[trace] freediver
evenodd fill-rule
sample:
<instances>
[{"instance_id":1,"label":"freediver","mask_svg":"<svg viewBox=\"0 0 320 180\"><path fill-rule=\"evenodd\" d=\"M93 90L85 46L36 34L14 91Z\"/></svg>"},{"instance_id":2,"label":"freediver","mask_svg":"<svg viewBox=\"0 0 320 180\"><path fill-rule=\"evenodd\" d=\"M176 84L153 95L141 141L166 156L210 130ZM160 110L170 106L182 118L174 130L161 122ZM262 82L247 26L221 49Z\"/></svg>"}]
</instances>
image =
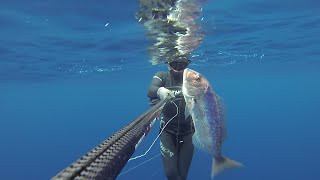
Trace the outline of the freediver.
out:
<instances>
[{"instance_id":1,"label":"freediver","mask_svg":"<svg viewBox=\"0 0 320 180\"><path fill-rule=\"evenodd\" d=\"M186 104L184 98L176 98L176 99L166 104L162 112L162 115L160 119L160 130L162 130L160 137L160 146L165 173L168 179L169 180L186 180L194 151L194 146L192 142L192 136L195 132L193 122L191 116L185 117L185 108ZM183 70L189 65L190 61L187 56L177 56L167 61L169 71L165 72L161 71L156 73L153 77L147 95L151 100L158 99L162 100L169 96L175 97L174 90L168 90L172 87L181 87L183 80Z\"/></svg>"}]
</instances>

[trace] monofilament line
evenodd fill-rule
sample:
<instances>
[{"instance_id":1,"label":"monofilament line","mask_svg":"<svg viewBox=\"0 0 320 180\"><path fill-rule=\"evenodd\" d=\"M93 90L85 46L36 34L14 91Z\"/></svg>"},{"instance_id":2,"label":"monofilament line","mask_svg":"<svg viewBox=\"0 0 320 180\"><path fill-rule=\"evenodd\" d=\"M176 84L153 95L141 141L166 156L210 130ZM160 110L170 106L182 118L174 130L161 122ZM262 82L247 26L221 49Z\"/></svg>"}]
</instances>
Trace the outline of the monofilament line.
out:
<instances>
[{"instance_id":1,"label":"monofilament line","mask_svg":"<svg viewBox=\"0 0 320 180\"><path fill-rule=\"evenodd\" d=\"M176 109L177 113L167 122L161 130L160 132L149 148L144 154L137 156L133 158L130 158L128 161L134 160L140 158L144 156L150 151L153 146L164 130L167 125L177 116L179 111L178 107L175 102L172 101L176 107Z\"/></svg>"}]
</instances>

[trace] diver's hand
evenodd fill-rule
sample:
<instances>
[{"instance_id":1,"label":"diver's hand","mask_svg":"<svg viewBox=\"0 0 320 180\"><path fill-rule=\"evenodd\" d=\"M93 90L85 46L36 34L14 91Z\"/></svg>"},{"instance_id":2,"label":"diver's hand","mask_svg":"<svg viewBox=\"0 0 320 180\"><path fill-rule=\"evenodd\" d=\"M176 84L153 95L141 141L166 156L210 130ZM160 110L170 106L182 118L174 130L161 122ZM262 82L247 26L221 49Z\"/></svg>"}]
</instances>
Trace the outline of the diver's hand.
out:
<instances>
[{"instance_id":1,"label":"diver's hand","mask_svg":"<svg viewBox=\"0 0 320 180\"><path fill-rule=\"evenodd\" d=\"M168 97L168 96L172 97L176 97L175 96L174 92L164 87L160 87L157 92L157 96L161 99L159 100L162 100Z\"/></svg>"}]
</instances>

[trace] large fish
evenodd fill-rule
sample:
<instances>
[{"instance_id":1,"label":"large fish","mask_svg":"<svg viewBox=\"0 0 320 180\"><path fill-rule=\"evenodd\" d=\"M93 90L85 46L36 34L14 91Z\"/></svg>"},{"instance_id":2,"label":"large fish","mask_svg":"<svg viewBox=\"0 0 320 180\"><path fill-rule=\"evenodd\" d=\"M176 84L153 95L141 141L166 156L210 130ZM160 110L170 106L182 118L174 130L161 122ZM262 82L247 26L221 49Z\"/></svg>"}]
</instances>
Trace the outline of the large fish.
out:
<instances>
[{"instance_id":1,"label":"large fish","mask_svg":"<svg viewBox=\"0 0 320 180\"><path fill-rule=\"evenodd\" d=\"M223 156L221 150L224 139L226 135L226 130L224 116L222 106L218 96L214 92L207 79L199 73L188 68L184 70L183 79L182 91L186 102L186 107L185 114L187 118L191 114L194 124L195 128L195 132L193 136L193 143L198 147L204 150L209 152L213 157L212 169L211 174L211 178L222 172L224 170L229 168L233 168L242 166L242 164Z\"/></svg>"}]
</instances>

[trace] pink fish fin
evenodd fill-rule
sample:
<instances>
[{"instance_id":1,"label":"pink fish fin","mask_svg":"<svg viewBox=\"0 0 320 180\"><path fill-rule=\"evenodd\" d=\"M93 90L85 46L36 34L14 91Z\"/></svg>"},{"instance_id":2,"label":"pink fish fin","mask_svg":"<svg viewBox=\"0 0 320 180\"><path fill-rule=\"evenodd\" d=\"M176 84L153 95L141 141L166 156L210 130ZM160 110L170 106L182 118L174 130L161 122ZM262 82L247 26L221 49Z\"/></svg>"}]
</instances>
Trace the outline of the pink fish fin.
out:
<instances>
[{"instance_id":1,"label":"pink fish fin","mask_svg":"<svg viewBox=\"0 0 320 180\"><path fill-rule=\"evenodd\" d=\"M199 117L198 118L202 120L204 120L204 119L206 115L206 108L204 104L205 103L201 104L198 104L197 109L197 110L199 113Z\"/></svg>"},{"instance_id":2,"label":"pink fish fin","mask_svg":"<svg viewBox=\"0 0 320 180\"><path fill-rule=\"evenodd\" d=\"M186 118L191 115L191 112L194 108L195 101L194 98L189 98L186 100L185 113L185 118Z\"/></svg>"},{"instance_id":3,"label":"pink fish fin","mask_svg":"<svg viewBox=\"0 0 320 180\"><path fill-rule=\"evenodd\" d=\"M213 158L212 168L211 175L211 179L212 179L216 176L221 173L225 170L228 169L230 169L242 167L244 166L239 162L229 159L230 158L223 157L223 160L221 161L217 161Z\"/></svg>"}]
</instances>

